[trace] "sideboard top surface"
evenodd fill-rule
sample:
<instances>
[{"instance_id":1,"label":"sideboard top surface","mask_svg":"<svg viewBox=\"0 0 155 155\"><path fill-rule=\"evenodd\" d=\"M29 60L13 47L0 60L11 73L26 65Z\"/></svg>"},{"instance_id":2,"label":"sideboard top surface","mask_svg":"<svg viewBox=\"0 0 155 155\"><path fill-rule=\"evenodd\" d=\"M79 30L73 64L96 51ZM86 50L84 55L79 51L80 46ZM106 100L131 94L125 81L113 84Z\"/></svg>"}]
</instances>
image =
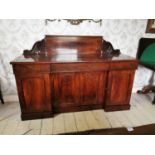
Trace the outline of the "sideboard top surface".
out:
<instances>
[{"instance_id":1,"label":"sideboard top surface","mask_svg":"<svg viewBox=\"0 0 155 155\"><path fill-rule=\"evenodd\" d=\"M96 55L84 55L68 54L64 54L62 55L55 55L51 57L48 56L48 57L40 55L35 55L28 57L24 57L26 56L22 55L18 57L13 61L12 60L11 64L28 63L69 63L74 62L72 63L85 62L99 62L116 61L138 61L134 58L123 54L121 54L118 56L112 56L104 55L100 56Z\"/></svg>"}]
</instances>

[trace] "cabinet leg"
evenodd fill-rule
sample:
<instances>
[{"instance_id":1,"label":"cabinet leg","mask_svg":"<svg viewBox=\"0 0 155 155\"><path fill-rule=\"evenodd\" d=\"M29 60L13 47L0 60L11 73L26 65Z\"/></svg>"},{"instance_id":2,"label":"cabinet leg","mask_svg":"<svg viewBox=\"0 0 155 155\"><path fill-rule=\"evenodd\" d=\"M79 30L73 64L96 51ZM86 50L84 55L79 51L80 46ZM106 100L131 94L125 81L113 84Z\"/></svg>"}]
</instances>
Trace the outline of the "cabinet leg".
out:
<instances>
[{"instance_id":1,"label":"cabinet leg","mask_svg":"<svg viewBox=\"0 0 155 155\"><path fill-rule=\"evenodd\" d=\"M140 94L146 94L155 90L155 86L153 85L148 85L146 86L145 86L141 89L143 90L138 90L137 93Z\"/></svg>"},{"instance_id":2,"label":"cabinet leg","mask_svg":"<svg viewBox=\"0 0 155 155\"><path fill-rule=\"evenodd\" d=\"M152 104L155 104L155 95L154 98L152 102Z\"/></svg>"},{"instance_id":3,"label":"cabinet leg","mask_svg":"<svg viewBox=\"0 0 155 155\"><path fill-rule=\"evenodd\" d=\"M0 91L0 99L2 103L3 105L4 103L4 102L1 90Z\"/></svg>"}]
</instances>

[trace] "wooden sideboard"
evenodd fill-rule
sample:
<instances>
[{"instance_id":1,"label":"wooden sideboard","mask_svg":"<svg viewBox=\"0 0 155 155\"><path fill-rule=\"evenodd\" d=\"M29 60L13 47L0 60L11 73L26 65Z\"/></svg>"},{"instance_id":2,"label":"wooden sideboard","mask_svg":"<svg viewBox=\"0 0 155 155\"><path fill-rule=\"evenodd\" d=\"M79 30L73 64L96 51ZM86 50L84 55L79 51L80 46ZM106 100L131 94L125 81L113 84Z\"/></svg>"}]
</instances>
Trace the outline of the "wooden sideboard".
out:
<instances>
[{"instance_id":1,"label":"wooden sideboard","mask_svg":"<svg viewBox=\"0 0 155 155\"><path fill-rule=\"evenodd\" d=\"M134 77L135 70L138 65L138 61L131 57L121 54L116 53L113 51L103 50L107 42L102 39L102 36L46 36L45 39L34 44L32 50L26 50L22 56L20 56L11 62L15 76L18 90L18 94L21 108L21 116L22 120L50 117L55 113L79 111L103 108L107 111L122 110L131 108L129 104Z\"/></svg>"}]
</instances>

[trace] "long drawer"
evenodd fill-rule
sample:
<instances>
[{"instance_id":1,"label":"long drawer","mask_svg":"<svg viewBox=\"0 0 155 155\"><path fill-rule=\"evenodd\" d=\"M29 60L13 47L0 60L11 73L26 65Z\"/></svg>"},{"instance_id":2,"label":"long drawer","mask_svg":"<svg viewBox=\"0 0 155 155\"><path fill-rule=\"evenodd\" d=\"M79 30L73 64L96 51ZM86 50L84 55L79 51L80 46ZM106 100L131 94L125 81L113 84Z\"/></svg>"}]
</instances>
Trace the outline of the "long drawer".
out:
<instances>
[{"instance_id":1,"label":"long drawer","mask_svg":"<svg viewBox=\"0 0 155 155\"><path fill-rule=\"evenodd\" d=\"M107 63L65 63L61 64L51 64L51 72L76 72L91 71L101 71L108 70L109 68L109 64Z\"/></svg>"},{"instance_id":2,"label":"long drawer","mask_svg":"<svg viewBox=\"0 0 155 155\"><path fill-rule=\"evenodd\" d=\"M110 64L110 68L108 69L112 70L125 69L137 69L138 63L138 61L126 61L120 62L122 61L116 62L118 61L114 62L111 62Z\"/></svg>"},{"instance_id":3,"label":"long drawer","mask_svg":"<svg viewBox=\"0 0 155 155\"><path fill-rule=\"evenodd\" d=\"M31 74L34 73L32 74L39 73L49 73L50 71L50 65L48 64L24 64L20 65L15 65L13 66L13 70L16 75L26 75Z\"/></svg>"}]
</instances>

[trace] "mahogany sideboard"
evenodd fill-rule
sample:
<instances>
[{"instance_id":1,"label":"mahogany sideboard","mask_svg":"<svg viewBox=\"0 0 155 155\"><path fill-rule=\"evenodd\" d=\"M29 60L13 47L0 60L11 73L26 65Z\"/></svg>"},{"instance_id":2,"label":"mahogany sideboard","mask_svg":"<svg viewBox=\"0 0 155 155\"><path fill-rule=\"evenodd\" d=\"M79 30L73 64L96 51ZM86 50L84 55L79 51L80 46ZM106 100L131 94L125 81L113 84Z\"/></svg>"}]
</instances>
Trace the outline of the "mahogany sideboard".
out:
<instances>
[{"instance_id":1,"label":"mahogany sideboard","mask_svg":"<svg viewBox=\"0 0 155 155\"><path fill-rule=\"evenodd\" d=\"M107 111L123 110L131 108L129 104L133 83L135 71L138 65L138 61L132 57L124 55L112 49L111 44L106 42L101 36L47 36L41 41L36 42L31 50L25 50L22 56L20 56L10 63L13 65L13 71L15 75L17 86L21 110L21 116L22 120L50 117L55 113L79 111L103 108Z\"/></svg>"}]
</instances>

